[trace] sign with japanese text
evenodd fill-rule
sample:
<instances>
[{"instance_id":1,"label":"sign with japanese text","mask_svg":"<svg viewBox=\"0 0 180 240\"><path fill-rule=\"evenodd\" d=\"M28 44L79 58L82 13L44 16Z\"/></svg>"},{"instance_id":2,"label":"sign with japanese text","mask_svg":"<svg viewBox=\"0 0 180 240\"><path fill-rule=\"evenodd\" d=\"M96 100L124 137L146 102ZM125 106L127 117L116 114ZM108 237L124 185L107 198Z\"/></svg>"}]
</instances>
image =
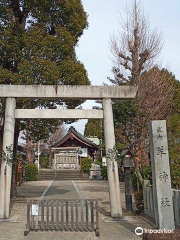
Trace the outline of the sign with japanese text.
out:
<instances>
[{"instance_id":1,"label":"sign with japanese text","mask_svg":"<svg viewBox=\"0 0 180 240\"><path fill-rule=\"evenodd\" d=\"M32 215L34 216L38 216L39 205L37 204L32 204Z\"/></svg>"},{"instance_id":2,"label":"sign with japanese text","mask_svg":"<svg viewBox=\"0 0 180 240\"><path fill-rule=\"evenodd\" d=\"M171 230L175 229L174 220L173 204L172 197L171 183L170 168L169 162L168 143L167 139L166 120L158 120L150 122L150 140L151 160L152 172L153 182L154 208L155 210L156 224L159 229L164 229Z\"/></svg>"}]
</instances>

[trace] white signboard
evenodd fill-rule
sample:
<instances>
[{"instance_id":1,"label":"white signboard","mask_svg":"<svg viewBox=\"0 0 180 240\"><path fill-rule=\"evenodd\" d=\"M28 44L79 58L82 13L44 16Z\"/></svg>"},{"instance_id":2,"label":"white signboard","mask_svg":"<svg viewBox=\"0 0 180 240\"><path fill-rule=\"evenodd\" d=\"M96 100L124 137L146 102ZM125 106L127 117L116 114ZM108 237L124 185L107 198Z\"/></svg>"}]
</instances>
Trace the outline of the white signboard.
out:
<instances>
[{"instance_id":1,"label":"white signboard","mask_svg":"<svg viewBox=\"0 0 180 240\"><path fill-rule=\"evenodd\" d=\"M86 148L81 148L79 151L82 153L78 154L80 157L88 157L88 149Z\"/></svg>"},{"instance_id":2,"label":"white signboard","mask_svg":"<svg viewBox=\"0 0 180 240\"><path fill-rule=\"evenodd\" d=\"M102 157L102 166L107 166L107 162L106 157Z\"/></svg>"},{"instance_id":3,"label":"white signboard","mask_svg":"<svg viewBox=\"0 0 180 240\"><path fill-rule=\"evenodd\" d=\"M36 204L32 204L32 215L37 216L38 216L39 205L38 204L34 205Z\"/></svg>"}]
</instances>

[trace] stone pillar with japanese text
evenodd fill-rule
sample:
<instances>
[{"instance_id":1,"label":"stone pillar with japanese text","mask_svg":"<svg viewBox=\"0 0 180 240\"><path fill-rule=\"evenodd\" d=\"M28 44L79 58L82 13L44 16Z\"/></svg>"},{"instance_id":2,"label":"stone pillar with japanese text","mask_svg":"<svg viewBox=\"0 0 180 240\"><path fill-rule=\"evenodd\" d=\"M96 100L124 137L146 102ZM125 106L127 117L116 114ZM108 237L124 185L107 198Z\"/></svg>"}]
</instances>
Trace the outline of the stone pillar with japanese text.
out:
<instances>
[{"instance_id":1,"label":"stone pillar with japanese text","mask_svg":"<svg viewBox=\"0 0 180 240\"><path fill-rule=\"evenodd\" d=\"M171 184L170 167L169 162L168 143L167 139L166 120L155 120L150 123L150 141L151 161L152 169L153 185L154 207L155 211L156 225L159 229L174 230L175 228L174 217L173 206L172 193Z\"/></svg>"}]
</instances>

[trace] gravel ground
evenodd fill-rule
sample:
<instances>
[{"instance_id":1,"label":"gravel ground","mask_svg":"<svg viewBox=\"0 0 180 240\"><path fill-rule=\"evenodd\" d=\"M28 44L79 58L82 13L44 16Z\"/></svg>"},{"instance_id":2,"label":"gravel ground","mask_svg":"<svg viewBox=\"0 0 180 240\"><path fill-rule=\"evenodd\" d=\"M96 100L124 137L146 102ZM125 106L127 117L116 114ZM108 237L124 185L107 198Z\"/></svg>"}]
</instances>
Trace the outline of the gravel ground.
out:
<instances>
[{"instance_id":1,"label":"gravel ground","mask_svg":"<svg viewBox=\"0 0 180 240\"><path fill-rule=\"evenodd\" d=\"M25 182L20 186L18 186L17 190L19 195L23 196L20 198L15 198L11 200L11 205L10 209L11 213L10 216L13 218L20 218L26 216L26 209L27 205L26 202L26 198L37 198L41 197L46 188L48 187L51 182L52 181L28 181L30 182Z\"/></svg>"},{"instance_id":2,"label":"gravel ground","mask_svg":"<svg viewBox=\"0 0 180 240\"><path fill-rule=\"evenodd\" d=\"M86 181L74 181L80 193L84 199L97 199L99 203L99 212L106 216L110 216L110 209L109 192L108 181L104 181L88 180ZM18 218L23 216L26 215L26 198L37 198L41 197L41 196L45 190L49 185L52 181L33 181L29 182L25 182L20 186L18 188L18 193L23 196L25 197L12 200L11 203L11 217L13 217ZM120 183L120 189L121 193L122 205L123 210L125 210L125 200L124 187L124 183Z\"/></svg>"},{"instance_id":3,"label":"gravel ground","mask_svg":"<svg viewBox=\"0 0 180 240\"><path fill-rule=\"evenodd\" d=\"M108 181L98 181L92 180L94 181L75 181L75 183L80 193L84 199L97 199L99 203L100 213L101 213L104 215L109 216L110 214L110 209L109 192ZM124 187L124 183L120 183L120 187L122 203L122 208L125 209L125 200Z\"/></svg>"},{"instance_id":4,"label":"gravel ground","mask_svg":"<svg viewBox=\"0 0 180 240\"><path fill-rule=\"evenodd\" d=\"M23 198L19 198L12 201L11 219L14 219L14 222L0 222L0 240L32 240L36 239L43 240L47 240L51 239L58 240L60 239L65 240L72 240L70 239L79 240L96 240L95 234L92 232L74 232L44 231L32 232L26 237L23 236L23 233L26 228L26 198L37 198L41 196L46 188L48 187L51 181L39 181L37 182L25 182L22 186L18 187L18 193L26 197ZM123 220L119 222L114 222L107 219L111 219L105 216L110 216L110 207L109 198L108 181L74 181L81 195L86 199L99 199L100 215L100 239L105 240L117 240L115 239L124 240L137 240L141 238L134 234L134 229L138 226L145 228L153 228L144 218L137 216L125 216ZM124 183L121 183L120 186L122 201L123 208L125 208L124 189Z\"/></svg>"},{"instance_id":5,"label":"gravel ground","mask_svg":"<svg viewBox=\"0 0 180 240\"><path fill-rule=\"evenodd\" d=\"M36 198L41 197L41 196L45 190L49 185L52 182L50 181L30 181L28 182L24 182L21 186L17 187L19 188L17 189L19 194L27 198Z\"/></svg>"}]
</instances>

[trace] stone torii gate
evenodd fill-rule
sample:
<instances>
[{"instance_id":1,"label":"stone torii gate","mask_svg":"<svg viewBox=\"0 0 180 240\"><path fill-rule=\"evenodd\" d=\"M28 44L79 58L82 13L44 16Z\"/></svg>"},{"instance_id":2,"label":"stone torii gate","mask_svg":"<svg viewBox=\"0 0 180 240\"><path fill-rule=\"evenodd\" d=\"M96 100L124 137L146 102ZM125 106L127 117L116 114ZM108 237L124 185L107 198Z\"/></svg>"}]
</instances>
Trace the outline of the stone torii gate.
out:
<instances>
[{"instance_id":1,"label":"stone torii gate","mask_svg":"<svg viewBox=\"0 0 180 240\"><path fill-rule=\"evenodd\" d=\"M77 86L63 85L59 86L45 85L0 85L0 98L6 98L6 102L4 126L3 145L3 151L8 155L8 149L13 150L14 138L15 119L37 118L79 119L104 119L104 129L106 153L107 154L109 149L113 149L115 145L115 141L113 117L111 99L132 99L136 97L137 88L132 86L91 86L81 85ZM102 100L103 106L103 110L81 110L71 109L67 110L49 109L16 109L16 98L53 99L91 99L95 100L98 99ZM0 218L2 219L9 218L10 214L10 194L11 186L12 164L6 161L6 159L2 159L0 175ZM111 217L122 217L122 212L119 182L117 162L113 159L111 159L111 164L108 164L108 175L109 189L111 213Z\"/></svg>"}]
</instances>

